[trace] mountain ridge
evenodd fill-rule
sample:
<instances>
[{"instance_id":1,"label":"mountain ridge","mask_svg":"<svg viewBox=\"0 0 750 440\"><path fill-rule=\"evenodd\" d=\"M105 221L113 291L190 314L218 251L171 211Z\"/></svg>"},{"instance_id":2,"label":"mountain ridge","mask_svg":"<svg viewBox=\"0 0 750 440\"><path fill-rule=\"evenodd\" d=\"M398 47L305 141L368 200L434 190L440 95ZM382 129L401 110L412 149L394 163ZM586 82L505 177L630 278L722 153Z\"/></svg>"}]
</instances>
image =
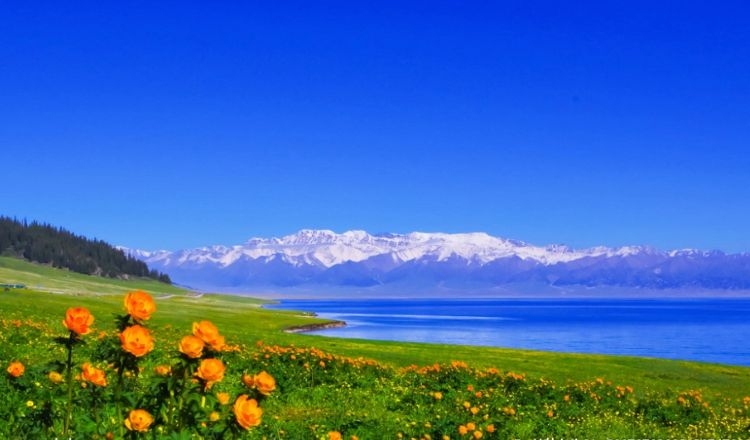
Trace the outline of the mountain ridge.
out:
<instances>
[{"instance_id":1,"label":"mountain ridge","mask_svg":"<svg viewBox=\"0 0 750 440\"><path fill-rule=\"evenodd\" d=\"M657 288L689 286L733 289L750 288L750 254L726 254L722 251L687 249L663 251L648 246L596 247L577 249L562 245L537 246L521 241L492 236L483 232L459 233L454 234L415 232L404 234L370 234L365 231L355 230L338 233L328 230L304 229L288 236L267 238L253 237L242 244L230 246L217 245L177 251L154 251L124 250L182 282L214 287L323 285L363 287L388 284L422 285L426 288L441 284L498 286L510 283L534 281L551 285L624 286Z\"/></svg>"}]
</instances>

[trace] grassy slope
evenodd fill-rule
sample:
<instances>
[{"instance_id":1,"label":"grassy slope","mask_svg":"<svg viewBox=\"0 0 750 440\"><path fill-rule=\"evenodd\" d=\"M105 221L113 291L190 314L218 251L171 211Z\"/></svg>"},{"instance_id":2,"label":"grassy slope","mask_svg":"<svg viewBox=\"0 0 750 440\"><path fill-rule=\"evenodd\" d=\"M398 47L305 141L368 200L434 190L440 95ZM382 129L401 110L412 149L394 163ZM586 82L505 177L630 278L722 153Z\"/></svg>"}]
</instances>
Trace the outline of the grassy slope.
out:
<instances>
[{"instance_id":1,"label":"grassy slope","mask_svg":"<svg viewBox=\"0 0 750 440\"><path fill-rule=\"evenodd\" d=\"M287 311L273 311L259 308L263 301L249 298L218 295L191 296L181 289L149 281L120 281L85 276L0 257L0 283L21 282L32 288L41 285L65 294L23 290L0 293L0 315L6 318L33 318L58 323L69 306L79 305L89 307L103 328L111 328L110 317L122 311L122 292L139 287L156 294L171 294L157 298L158 311L149 325L170 327L188 332L192 322L206 318L218 324L230 342L252 345L259 340L273 344L295 344L299 346L313 346L339 354L356 357L362 356L399 366L414 364L423 365L460 359L475 367L492 367L526 373L533 377L545 377L559 382L589 380L600 376L616 383L631 384L637 389L672 390L702 389L707 396L741 397L750 389L750 368L642 358L567 354L494 348L353 340L283 333L285 327L322 321Z\"/></svg>"},{"instance_id":2,"label":"grassy slope","mask_svg":"<svg viewBox=\"0 0 750 440\"><path fill-rule=\"evenodd\" d=\"M25 284L28 288L40 291L75 294L104 294L121 293L134 289L143 289L158 294L182 294L187 293L184 289L148 279L120 280L89 276L41 265L31 264L23 260L7 257L0 257L0 283L18 283Z\"/></svg>"}]
</instances>

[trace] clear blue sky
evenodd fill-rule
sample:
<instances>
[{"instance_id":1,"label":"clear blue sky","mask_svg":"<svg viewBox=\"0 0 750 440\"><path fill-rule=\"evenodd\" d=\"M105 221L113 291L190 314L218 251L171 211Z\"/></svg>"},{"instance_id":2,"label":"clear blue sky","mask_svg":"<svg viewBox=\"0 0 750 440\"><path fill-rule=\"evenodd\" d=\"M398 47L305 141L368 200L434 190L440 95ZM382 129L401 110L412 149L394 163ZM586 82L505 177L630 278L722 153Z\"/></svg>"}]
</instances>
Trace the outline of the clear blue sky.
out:
<instances>
[{"instance_id":1,"label":"clear blue sky","mask_svg":"<svg viewBox=\"0 0 750 440\"><path fill-rule=\"evenodd\" d=\"M646 244L665 249L689 247L737 252L750 251L750 9L747 2L439 2L121 2L10 2L4 3L0 17L0 214L44 221L116 244L147 249L175 249L205 245L240 243L253 236L282 236L302 228L363 229L373 232L480 231L539 244L562 243L574 246Z\"/></svg>"}]
</instances>

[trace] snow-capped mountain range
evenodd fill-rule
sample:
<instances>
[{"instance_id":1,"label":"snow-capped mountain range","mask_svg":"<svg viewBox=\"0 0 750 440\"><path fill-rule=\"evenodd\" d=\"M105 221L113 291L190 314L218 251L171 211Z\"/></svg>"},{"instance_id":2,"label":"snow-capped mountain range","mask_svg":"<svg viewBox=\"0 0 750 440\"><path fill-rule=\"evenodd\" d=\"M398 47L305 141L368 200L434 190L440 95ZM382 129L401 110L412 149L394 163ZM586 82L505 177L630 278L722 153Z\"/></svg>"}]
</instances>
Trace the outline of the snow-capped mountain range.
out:
<instances>
[{"instance_id":1,"label":"snow-capped mountain range","mask_svg":"<svg viewBox=\"0 0 750 440\"><path fill-rule=\"evenodd\" d=\"M167 273L177 282L203 288L281 287L314 285L321 286L352 286L363 287L389 285L428 289L437 286L449 286L457 289L484 288L515 283L535 282L550 285L619 286L656 288L683 287L750 289L750 254L725 254L719 251L678 250L666 252L649 247L633 246L615 248L597 247L586 249L572 249L562 245L539 246L480 233L448 234L444 233L370 234L364 231L348 231L340 234L327 230L302 230L297 233L279 238L252 238L242 245L205 247L176 251L148 251L123 249L158 270Z\"/></svg>"}]
</instances>

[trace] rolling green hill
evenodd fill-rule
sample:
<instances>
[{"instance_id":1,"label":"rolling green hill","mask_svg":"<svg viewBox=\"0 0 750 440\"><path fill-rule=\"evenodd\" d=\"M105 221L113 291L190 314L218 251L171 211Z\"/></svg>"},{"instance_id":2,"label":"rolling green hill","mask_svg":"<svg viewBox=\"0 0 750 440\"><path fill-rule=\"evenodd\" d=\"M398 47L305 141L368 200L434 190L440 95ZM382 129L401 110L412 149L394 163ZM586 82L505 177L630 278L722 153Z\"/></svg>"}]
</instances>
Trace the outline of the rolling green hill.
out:
<instances>
[{"instance_id":1,"label":"rolling green hill","mask_svg":"<svg viewBox=\"0 0 750 440\"><path fill-rule=\"evenodd\" d=\"M9 284L20 283L33 290L58 293L79 294L91 294L98 295L105 294L120 293L137 288L156 293L169 294L183 294L188 293L185 289L144 277L129 277L132 279L115 279L86 275L70 271L53 268L49 266L32 263L21 259L10 257L0 257L0 284Z\"/></svg>"}]
</instances>

